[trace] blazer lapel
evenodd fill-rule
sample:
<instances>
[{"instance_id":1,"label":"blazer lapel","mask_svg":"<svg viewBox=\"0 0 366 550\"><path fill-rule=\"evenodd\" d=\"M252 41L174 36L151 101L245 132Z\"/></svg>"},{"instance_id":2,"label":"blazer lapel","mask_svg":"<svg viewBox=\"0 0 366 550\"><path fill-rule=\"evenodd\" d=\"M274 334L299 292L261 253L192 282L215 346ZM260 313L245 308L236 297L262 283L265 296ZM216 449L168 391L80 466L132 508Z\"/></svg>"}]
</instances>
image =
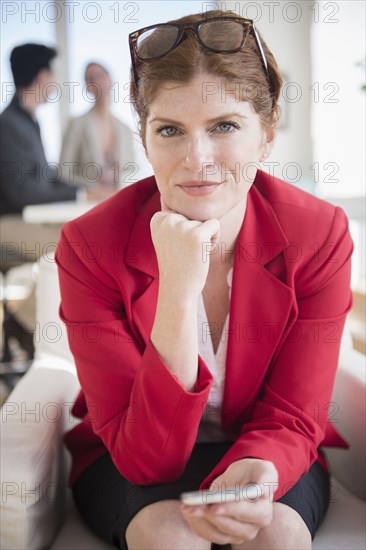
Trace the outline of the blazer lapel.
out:
<instances>
[{"instance_id":1,"label":"blazer lapel","mask_svg":"<svg viewBox=\"0 0 366 550\"><path fill-rule=\"evenodd\" d=\"M296 314L293 290L269 271L266 266L278 256L289 244L272 207L253 184L248 194L245 217L238 239L235 254L231 297L229 327L224 394L222 410L222 428L230 434L230 425L248 412L262 385L270 360L287 324L293 320Z\"/></svg>"}]
</instances>

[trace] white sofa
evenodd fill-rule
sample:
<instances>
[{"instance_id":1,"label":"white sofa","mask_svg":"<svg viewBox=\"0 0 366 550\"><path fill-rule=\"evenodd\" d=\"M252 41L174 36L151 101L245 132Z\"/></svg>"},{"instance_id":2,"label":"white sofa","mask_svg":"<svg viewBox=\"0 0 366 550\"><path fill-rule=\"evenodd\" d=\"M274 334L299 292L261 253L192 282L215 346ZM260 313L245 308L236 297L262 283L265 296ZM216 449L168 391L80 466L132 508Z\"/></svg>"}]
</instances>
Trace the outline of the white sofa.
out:
<instances>
[{"instance_id":1,"label":"white sofa","mask_svg":"<svg viewBox=\"0 0 366 550\"><path fill-rule=\"evenodd\" d=\"M1 472L2 486L1 509L1 548L5 550L20 549L85 550L114 548L93 534L82 522L73 504L67 481L70 459L62 443L63 433L76 423L70 411L79 387L73 360L68 348L65 329L58 317L59 294L56 265L48 258L40 261L37 278L37 301L36 358L31 368L14 389L1 410ZM366 508L365 499L365 356L353 350L350 336L346 329L343 338L338 372L332 401L338 406L337 427L352 445L349 450L327 450L333 473L331 504L326 517L313 542L313 549L366 549L365 528Z\"/></svg>"}]
</instances>

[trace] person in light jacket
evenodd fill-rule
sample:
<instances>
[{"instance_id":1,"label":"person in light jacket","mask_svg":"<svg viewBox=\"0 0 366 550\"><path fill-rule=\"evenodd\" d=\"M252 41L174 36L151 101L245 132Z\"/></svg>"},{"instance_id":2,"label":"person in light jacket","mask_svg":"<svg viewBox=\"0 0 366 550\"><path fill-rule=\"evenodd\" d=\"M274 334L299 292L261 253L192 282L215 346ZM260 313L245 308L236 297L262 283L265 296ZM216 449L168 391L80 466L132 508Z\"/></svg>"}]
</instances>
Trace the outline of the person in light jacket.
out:
<instances>
[{"instance_id":1,"label":"person in light jacket","mask_svg":"<svg viewBox=\"0 0 366 550\"><path fill-rule=\"evenodd\" d=\"M137 165L135 161L134 142L133 134L129 127L112 114L110 108L112 93L112 80L106 68L97 62L90 62L87 66L85 72L85 81L87 85L87 90L96 98L93 108L83 115L70 120L68 127L64 136L60 159L60 163L63 175L80 184L81 183L89 187L100 185L112 191L130 184L136 181Z\"/></svg>"},{"instance_id":2,"label":"person in light jacket","mask_svg":"<svg viewBox=\"0 0 366 550\"><path fill-rule=\"evenodd\" d=\"M330 493L329 469L322 446L347 446L332 424L338 413L330 404L345 318L352 305L350 274L353 245L345 211L261 170L260 163L269 156L275 142L282 79L276 61L252 22L233 13L214 9L130 33L132 63L131 98L140 120L141 137L154 174L124 189L82 217L65 225L56 253L61 289L60 317L66 324L81 386L72 413L82 420L65 436L74 461L70 479L76 505L86 523L103 538L123 549L210 549L212 544L231 544L233 550L264 549L310 549L313 538L327 511ZM180 493L200 489L200 506L181 505ZM249 501L244 488L257 483L257 498ZM222 502L207 505L207 494L221 494ZM226 502L223 488L235 494L236 502Z\"/></svg>"}]
</instances>

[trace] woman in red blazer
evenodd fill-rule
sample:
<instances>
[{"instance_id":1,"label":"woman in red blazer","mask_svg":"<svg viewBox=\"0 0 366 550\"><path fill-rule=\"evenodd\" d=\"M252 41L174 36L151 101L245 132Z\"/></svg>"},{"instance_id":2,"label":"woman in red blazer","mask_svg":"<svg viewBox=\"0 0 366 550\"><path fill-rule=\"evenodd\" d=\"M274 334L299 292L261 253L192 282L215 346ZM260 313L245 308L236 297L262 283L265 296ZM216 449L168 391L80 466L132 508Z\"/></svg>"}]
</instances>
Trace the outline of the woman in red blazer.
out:
<instances>
[{"instance_id":1,"label":"woman in red blazer","mask_svg":"<svg viewBox=\"0 0 366 550\"><path fill-rule=\"evenodd\" d=\"M124 189L83 216L65 225L56 255L62 295L60 314L67 327L82 389L72 412L82 420L65 438L74 460L70 481L79 512L94 531L120 548L211 548L211 543L232 545L233 549L264 548L311 548L311 541L326 512L329 496L329 475L321 445L346 446L333 427L338 412L331 398L345 316L351 307L350 264L353 247L344 211L258 169L258 164L270 154L275 141L281 78L276 62L251 22L231 13L216 10L131 34L132 75L131 98L140 119L140 135L155 174ZM225 488L239 495L238 501L192 507L179 504L179 493L199 488L212 493ZM255 482L262 488L254 502L244 498L242 487Z\"/></svg>"}]
</instances>

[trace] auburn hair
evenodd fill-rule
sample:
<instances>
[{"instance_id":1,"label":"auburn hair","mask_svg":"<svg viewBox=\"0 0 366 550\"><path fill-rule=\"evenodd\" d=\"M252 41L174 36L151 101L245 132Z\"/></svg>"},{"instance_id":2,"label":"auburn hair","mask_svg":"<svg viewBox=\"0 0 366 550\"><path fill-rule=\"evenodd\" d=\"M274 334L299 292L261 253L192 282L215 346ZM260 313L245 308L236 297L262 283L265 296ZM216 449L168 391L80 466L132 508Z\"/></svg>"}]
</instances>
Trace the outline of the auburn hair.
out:
<instances>
[{"instance_id":1,"label":"auburn hair","mask_svg":"<svg viewBox=\"0 0 366 550\"><path fill-rule=\"evenodd\" d=\"M139 131L142 142L145 148L146 123L149 111L149 106L158 92L162 84L169 82L190 83L199 72L206 73L219 78L227 83L228 93L234 93L239 94L239 101L249 101L260 118L261 123L264 128L277 127L280 115L279 99L283 80L275 59L257 30L267 60L269 77L272 83L272 96L270 91L267 76L261 61L261 56L252 33L249 33L244 46L238 53L216 53L202 47L192 32L187 32L178 46L163 57L146 61L138 61L138 83L135 82L132 67L131 71L130 97L132 105L138 116ZM193 23L200 20L218 17L234 17L245 20L232 11L212 10L207 12L188 15L177 19L168 21L167 23ZM225 45L225 35L216 38L216 45L221 40ZM143 41L148 46L148 40L154 40L154 33Z\"/></svg>"}]
</instances>

